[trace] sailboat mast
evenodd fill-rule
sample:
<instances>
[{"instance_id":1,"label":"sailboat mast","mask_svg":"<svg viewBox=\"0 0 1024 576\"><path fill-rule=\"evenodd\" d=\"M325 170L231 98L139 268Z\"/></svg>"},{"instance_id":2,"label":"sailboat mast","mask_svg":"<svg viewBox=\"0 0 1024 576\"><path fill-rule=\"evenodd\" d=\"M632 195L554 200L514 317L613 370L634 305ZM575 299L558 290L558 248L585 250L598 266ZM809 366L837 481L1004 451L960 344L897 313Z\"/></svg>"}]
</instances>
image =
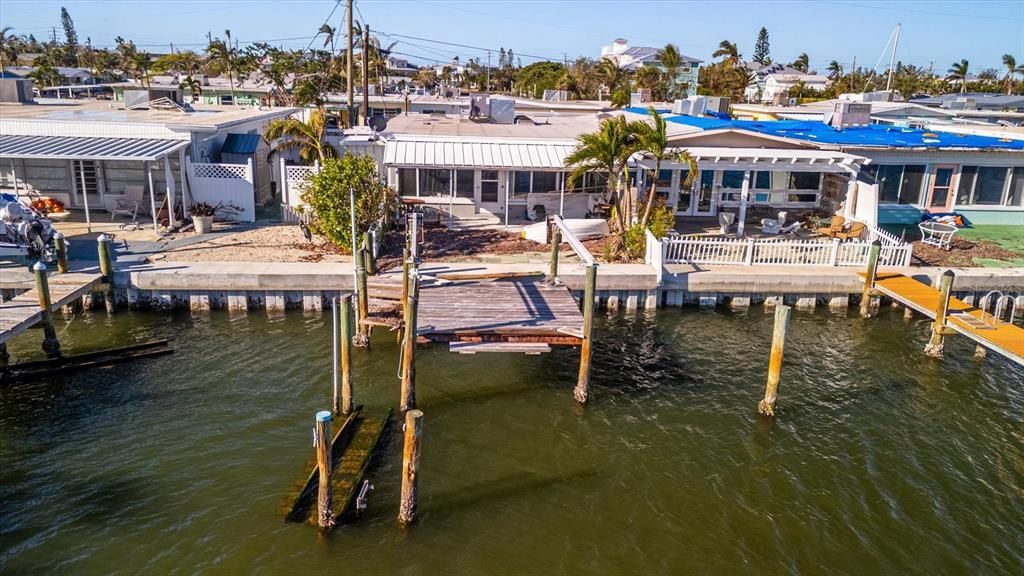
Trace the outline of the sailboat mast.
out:
<instances>
[{"instance_id":1,"label":"sailboat mast","mask_svg":"<svg viewBox=\"0 0 1024 576\"><path fill-rule=\"evenodd\" d=\"M886 90L889 94L888 100L893 101L893 91L892 87L895 69L896 57L896 52L898 45L901 27L901 23L898 23L895 31L895 39L891 59L890 66L886 88Z\"/></svg>"}]
</instances>

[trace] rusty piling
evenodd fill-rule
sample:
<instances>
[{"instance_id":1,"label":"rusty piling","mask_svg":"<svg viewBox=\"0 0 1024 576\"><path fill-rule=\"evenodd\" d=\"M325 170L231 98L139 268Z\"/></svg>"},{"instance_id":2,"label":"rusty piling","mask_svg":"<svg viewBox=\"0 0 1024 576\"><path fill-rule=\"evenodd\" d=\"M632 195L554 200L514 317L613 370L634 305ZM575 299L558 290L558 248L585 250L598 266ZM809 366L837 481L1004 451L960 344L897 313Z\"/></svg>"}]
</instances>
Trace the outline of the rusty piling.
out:
<instances>
[{"instance_id":1,"label":"rusty piling","mask_svg":"<svg viewBox=\"0 0 1024 576\"><path fill-rule=\"evenodd\" d=\"M398 519L400 525L406 526L415 522L417 516L418 502L418 474L421 446L423 412L417 410L410 410L405 414L401 498Z\"/></svg>"},{"instance_id":2,"label":"rusty piling","mask_svg":"<svg viewBox=\"0 0 1024 576\"><path fill-rule=\"evenodd\" d=\"M594 306L596 287L596 264L590 264L586 268L584 294L582 303L584 320L580 351L580 364L577 384L573 392L574 397L578 403L584 404L588 401L589 391L589 378L592 350L592 341Z\"/></svg>"},{"instance_id":3,"label":"rusty piling","mask_svg":"<svg viewBox=\"0 0 1024 576\"><path fill-rule=\"evenodd\" d=\"M764 398L758 403L758 413L767 416L774 416L783 359L785 341L792 307L785 305L780 305L776 307L767 381Z\"/></svg>"},{"instance_id":4,"label":"rusty piling","mask_svg":"<svg viewBox=\"0 0 1024 576\"><path fill-rule=\"evenodd\" d=\"M332 417L331 412L326 410L316 413L314 435L318 472L317 522L319 527L326 530L334 527L334 520L332 506L331 465L332 442L330 430Z\"/></svg>"},{"instance_id":5,"label":"rusty piling","mask_svg":"<svg viewBox=\"0 0 1024 576\"><path fill-rule=\"evenodd\" d=\"M416 407L416 400L415 381L416 377L415 360L415 355L417 324L417 313L419 289L417 269L413 268L410 274L408 292L405 309L401 362L401 390L400 409L404 412L410 411Z\"/></svg>"},{"instance_id":6,"label":"rusty piling","mask_svg":"<svg viewBox=\"0 0 1024 576\"><path fill-rule=\"evenodd\" d=\"M944 347L944 337L947 331L946 322L951 291L955 275L952 270L947 270L940 276L939 289L939 297L934 319L932 325L930 339L924 350L926 354L930 357L939 359L943 357Z\"/></svg>"},{"instance_id":7,"label":"rusty piling","mask_svg":"<svg viewBox=\"0 0 1024 576\"><path fill-rule=\"evenodd\" d=\"M869 318L872 314L872 308L871 301L877 270L877 266L881 245L879 241L875 240L871 244L869 249L867 267L864 283L861 295L861 299L859 311L862 318Z\"/></svg>"}]
</instances>

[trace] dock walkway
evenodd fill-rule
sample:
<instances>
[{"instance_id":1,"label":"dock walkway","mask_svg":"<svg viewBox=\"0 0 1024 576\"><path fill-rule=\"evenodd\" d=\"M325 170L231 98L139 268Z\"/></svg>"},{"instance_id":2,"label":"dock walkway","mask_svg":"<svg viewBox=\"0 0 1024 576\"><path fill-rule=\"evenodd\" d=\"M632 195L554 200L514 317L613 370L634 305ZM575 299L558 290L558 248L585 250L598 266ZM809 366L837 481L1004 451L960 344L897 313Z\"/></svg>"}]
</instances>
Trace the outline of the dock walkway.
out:
<instances>
[{"instance_id":1,"label":"dock walkway","mask_svg":"<svg viewBox=\"0 0 1024 576\"><path fill-rule=\"evenodd\" d=\"M946 326L984 346L995 351L1024 366L1024 329L1009 323L992 319L990 314L986 319L982 310L961 300L951 297L949 301ZM938 290L904 275L895 273L879 273L876 277L874 288L879 292L931 318L935 318L939 303L940 294Z\"/></svg>"},{"instance_id":2,"label":"dock walkway","mask_svg":"<svg viewBox=\"0 0 1024 576\"><path fill-rule=\"evenodd\" d=\"M31 327L42 319L38 293L34 288L0 304L0 344L6 343L10 339ZM59 310L63 306L74 301L92 290L94 286L103 278L99 272L72 272L63 274L54 274L48 278L51 298L51 311Z\"/></svg>"}]
</instances>

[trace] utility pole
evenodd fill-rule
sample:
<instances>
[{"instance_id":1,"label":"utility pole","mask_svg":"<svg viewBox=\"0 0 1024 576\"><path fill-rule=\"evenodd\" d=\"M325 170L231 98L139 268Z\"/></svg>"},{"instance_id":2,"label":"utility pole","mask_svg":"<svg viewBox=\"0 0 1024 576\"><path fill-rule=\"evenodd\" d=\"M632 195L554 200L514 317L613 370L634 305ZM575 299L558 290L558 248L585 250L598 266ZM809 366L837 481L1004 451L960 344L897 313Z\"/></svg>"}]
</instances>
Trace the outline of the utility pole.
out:
<instances>
[{"instance_id":1,"label":"utility pole","mask_svg":"<svg viewBox=\"0 0 1024 576\"><path fill-rule=\"evenodd\" d=\"M173 55L175 54L174 45L173 47L173 42L170 42L170 54Z\"/></svg>"},{"instance_id":2,"label":"utility pole","mask_svg":"<svg viewBox=\"0 0 1024 576\"><path fill-rule=\"evenodd\" d=\"M362 50L362 85L363 95L361 112L362 120L364 126L369 125L368 89L369 87L369 60L368 60L370 40L370 28L368 24L364 22L363 26L364 32L364 36Z\"/></svg>"},{"instance_id":3,"label":"utility pole","mask_svg":"<svg viewBox=\"0 0 1024 576\"><path fill-rule=\"evenodd\" d=\"M354 87L353 36L353 0L347 0L347 37L346 70L347 96L346 105L348 113L348 124L350 127L355 125L353 119L355 115L354 98Z\"/></svg>"},{"instance_id":4,"label":"utility pole","mask_svg":"<svg viewBox=\"0 0 1024 576\"><path fill-rule=\"evenodd\" d=\"M485 92L489 92L491 84L490 82L491 62L491 52L489 49L487 52L487 75L486 73L487 81L487 87Z\"/></svg>"},{"instance_id":5,"label":"utility pole","mask_svg":"<svg viewBox=\"0 0 1024 576\"><path fill-rule=\"evenodd\" d=\"M895 69L896 57L896 52L898 45L901 27L901 23L898 23L895 32L895 39L891 59L889 73L886 88L886 90L889 94L887 99L891 102L893 99L893 94L892 87Z\"/></svg>"},{"instance_id":6,"label":"utility pole","mask_svg":"<svg viewBox=\"0 0 1024 576\"><path fill-rule=\"evenodd\" d=\"M51 27L51 33L52 43L56 45L57 41L56 27Z\"/></svg>"}]
</instances>

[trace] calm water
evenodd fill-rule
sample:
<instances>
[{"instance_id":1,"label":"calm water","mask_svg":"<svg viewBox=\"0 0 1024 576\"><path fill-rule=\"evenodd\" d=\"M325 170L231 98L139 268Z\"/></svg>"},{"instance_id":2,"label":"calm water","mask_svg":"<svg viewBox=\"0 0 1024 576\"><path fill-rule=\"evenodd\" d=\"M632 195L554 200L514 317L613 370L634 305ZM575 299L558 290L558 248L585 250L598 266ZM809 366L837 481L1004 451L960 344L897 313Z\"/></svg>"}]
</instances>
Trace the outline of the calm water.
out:
<instances>
[{"instance_id":1,"label":"calm water","mask_svg":"<svg viewBox=\"0 0 1024 576\"><path fill-rule=\"evenodd\" d=\"M995 355L978 364L964 338L947 339L947 359L939 364L922 356L927 323L887 312L869 321L822 312L793 314L777 421L756 417L767 365L772 316L755 307L745 316L724 311L666 310L653 317L614 317L600 321L591 405L581 411L570 398L578 357L568 349L537 357L506 355L457 356L438 346L420 350L418 397L426 418L419 523L408 531L396 527L401 452L395 434L371 477L376 487L364 518L324 539L307 525L286 525L274 514L311 452L310 435L314 411L329 406L329 318L307 314L191 317L133 313L82 316L58 327L67 350L160 337L174 338L175 355L0 390L0 574L513 574L844 573L1024 574L1024 372ZM397 353L393 336L379 334L370 353L356 353L357 401L373 408L398 404ZM37 354L39 334L34 331L14 341L12 355Z\"/></svg>"}]
</instances>

